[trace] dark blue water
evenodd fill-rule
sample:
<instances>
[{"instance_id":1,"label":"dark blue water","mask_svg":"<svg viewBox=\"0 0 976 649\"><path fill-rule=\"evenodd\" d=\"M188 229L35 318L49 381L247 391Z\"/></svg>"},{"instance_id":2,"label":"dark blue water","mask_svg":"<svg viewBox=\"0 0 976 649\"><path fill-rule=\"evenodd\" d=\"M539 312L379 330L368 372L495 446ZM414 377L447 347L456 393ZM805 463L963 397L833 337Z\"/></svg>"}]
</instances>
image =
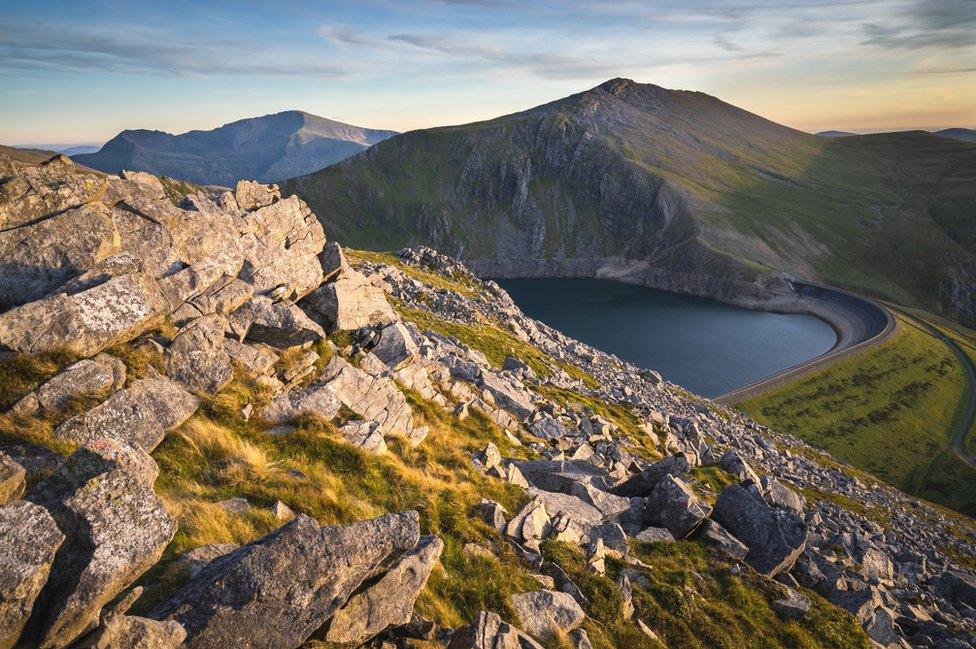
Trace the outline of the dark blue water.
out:
<instances>
[{"instance_id":1,"label":"dark blue water","mask_svg":"<svg viewBox=\"0 0 976 649\"><path fill-rule=\"evenodd\" d=\"M831 348L836 340L833 330L823 321L808 315L768 313L737 308L710 300L690 297L605 280L585 279L514 279L498 280L525 313L577 339L618 356L640 367L657 370L668 380L704 396L714 396L817 356Z\"/></svg>"}]
</instances>

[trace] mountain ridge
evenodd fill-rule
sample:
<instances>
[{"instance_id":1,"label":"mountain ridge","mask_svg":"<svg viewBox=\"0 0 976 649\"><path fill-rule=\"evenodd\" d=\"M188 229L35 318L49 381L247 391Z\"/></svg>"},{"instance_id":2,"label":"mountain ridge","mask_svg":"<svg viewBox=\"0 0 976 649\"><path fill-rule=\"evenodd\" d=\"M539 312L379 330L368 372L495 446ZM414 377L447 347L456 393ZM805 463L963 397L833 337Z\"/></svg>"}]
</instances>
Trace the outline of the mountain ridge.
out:
<instances>
[{"instance_id":1,"label":"mountain ridge","mask_svg":"<svg viewBox=\"0 0 976 649\"><path fill-rule=\"evenodd\" d=\"M706 296L748 306L765 304L784 295L790 278L829 284L932 309L971 323L976 316L976 246L966 224L966 202L976 198L976 147L922 132L828 139L786 127L700 92L678 91L614 78L591 89L520 112L472 124L405 132L335 166L283 182L284 193L299 195L328 219L330 228L351 245L387 249L423 243L461 257L479 273L491 276L606 276L668 290ZM924 241L907 235L925 231Z\"/></svg>"},{"instance_id":2,"label":"mountain ridge","mask_svg":"<svg viewBox=\"0 0 976 649\"><path fill-rule=\"evenodd\" d=\"M71 156L76 162L109 173L118 173L122 168L168 176L201 184L232 185L245 177L270 182L316 170L343 159L393 135L394 131L367 129L324 118L303 111L293 110L234 121L211 130L193 130L177 135L158 130L130 129L122 131L95 153Z\"/></svg>"}]
</instances>

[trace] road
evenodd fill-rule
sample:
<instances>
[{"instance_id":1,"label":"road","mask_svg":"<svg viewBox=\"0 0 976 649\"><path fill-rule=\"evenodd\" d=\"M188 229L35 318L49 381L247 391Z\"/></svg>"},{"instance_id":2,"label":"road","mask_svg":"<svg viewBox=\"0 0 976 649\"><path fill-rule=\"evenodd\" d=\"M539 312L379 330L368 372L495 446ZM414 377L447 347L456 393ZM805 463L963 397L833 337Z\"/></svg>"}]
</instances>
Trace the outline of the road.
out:
<instances>
[{"instance_id":1,"label":"road","mask_svg":"<svg viewBox=\"0 0 976 649\"><path fill-rule=\"evenodd\" d=\"M758 395L772 388L797 379L810 372L887 340L897 327L897 321L886 307L872 300L839 289L796 283L795 288L808 312L826 321L835 331L837 339L833 347L822 355L730 391L711 400L726 405L732 405Z\"/></svg>"}]
</instances>

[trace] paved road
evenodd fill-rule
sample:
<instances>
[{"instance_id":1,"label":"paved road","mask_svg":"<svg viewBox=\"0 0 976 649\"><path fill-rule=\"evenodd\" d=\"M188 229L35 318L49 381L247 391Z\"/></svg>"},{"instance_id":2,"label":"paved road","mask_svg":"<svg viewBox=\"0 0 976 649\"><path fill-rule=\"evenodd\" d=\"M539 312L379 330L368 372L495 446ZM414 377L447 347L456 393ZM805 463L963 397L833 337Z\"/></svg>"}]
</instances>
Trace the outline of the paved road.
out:
<instances>
[{"instance_id":1,"label":"paved road","mask_svg":"<svg viewBox=\"0 0 976 649\"><path fill-rule=\"evenodd\" d=\"M796 379L810 372L884 341L896 330L897 322L888 309L875 301L844 291L828 287L803 284L796 284L795 288L808 312L828 322L837 334L837 340L832 348L823 354L800 364L735 389L712 399L720 404L731 405L740 402L785 383Z\"/></svg>"},{"instance_id":2,"label":"paved road","mask_svg":"<svg viewBox=\"0 0 976 649\"><path fill-rule=\"evenodd\" d=\"M952 432L952 447L958 457L976 470L976 458L967 454L964 447L965 439L969 432L976 417L976 368L969 357L956 341L931 324L921 319L912 317L913 320L949 347L956 355L964 369L969 387L968 392L968 399L963 416Z\"/></svg>"}]
</instances>

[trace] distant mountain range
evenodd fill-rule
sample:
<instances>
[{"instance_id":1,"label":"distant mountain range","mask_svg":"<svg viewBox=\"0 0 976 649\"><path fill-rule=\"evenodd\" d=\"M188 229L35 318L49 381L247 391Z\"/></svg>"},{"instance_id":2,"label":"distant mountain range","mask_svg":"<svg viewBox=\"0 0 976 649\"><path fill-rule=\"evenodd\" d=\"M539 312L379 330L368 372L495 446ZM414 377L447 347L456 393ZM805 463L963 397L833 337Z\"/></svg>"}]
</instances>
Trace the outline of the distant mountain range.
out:
<instances>
[{"instance_id":1,"label":"distant mountain range","mask_svg":"<svg viewBox=\"0 0 976 649\"><path fill-rule=\"evenodd\" d=\"M935 135L948 138L972 142L976 142L976 130L965 128L948 128L932 132ZM816 133L816 135L824 137L842 137L857 136L857 133L835 130L829 130ZM898 131L902 133L915 131Z\"/></svg>"},{"instance_id":2,"label":"distant mountain range","mask_svg":"<svg viewBox=\"0 0 976 649\"><path fill-rule=\"evenodd\" d=\"M421 242L466 259L477 271L490 276L601 276L745 304L760 303L786 291L784 279L794 277L841 286L941 312L966 322L976 323L976 145L921 132L831 138L819 137L782 126L705 94L614 79L587 91L518 113L467 125L420 130L398 135L336 165L283 183L284 191L302 196L319 215L327 216L329 230L341 243L384 250Z\"/></svg>"},{"instance_id":3,"label":"distant mountain range","mask_svg":"<svg viewBox=\"0 0 976 649\"><path fill-rule=\"evenodd\" d=\"M392 131L367 129L327 119L299 111L289 111L275 114L236 121L209 131L197 130L178 135L148 130L125 130L94 153L73 155L72 159L83 165L109 173L117 173L123 169L145 171L202 184L232 185L241 179L255 179L265 182L275 182L290 177L315 171L361 151L396 134Z\"/></svg>"}]
</instances>

